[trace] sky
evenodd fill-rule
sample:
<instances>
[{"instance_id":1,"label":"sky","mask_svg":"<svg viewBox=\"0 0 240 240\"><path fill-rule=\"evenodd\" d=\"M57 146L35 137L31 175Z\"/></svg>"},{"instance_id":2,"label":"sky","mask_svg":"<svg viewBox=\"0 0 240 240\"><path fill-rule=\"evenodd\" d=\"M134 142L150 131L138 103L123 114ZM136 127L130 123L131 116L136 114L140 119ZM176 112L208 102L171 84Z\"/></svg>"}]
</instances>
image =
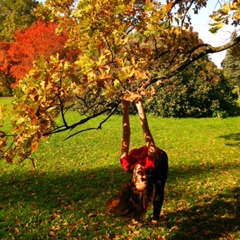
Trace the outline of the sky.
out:
<instances>
[{"instance_id":1,"label":"sky","mask_svg":"<svg viewBox=\"0 0 240 240\"><path fill-rule=\"evenodd\" d=\"M199 38L203 40L206 43L208 43L215 47L225 44L230 41L231 33L233 32L234 28L231 26L225 26L221 29L215 34L212 34L209 30L210 27L209 24L211 20L209 16L213 11L219 9L219 5L216 6L217 0L209 0L206 8L201 9L198 15L194 15L192 19L192 22L194 31L198 32L199 34ZM219 53L209 54L209 56L214 63L220 68L222 60L224 59L226 52L227 51L223 51Z\"/></svg>"},{"instance_id":2,"label":"sky","mask_svg":"<svg viewBox=\"0 0 240 240\"><path fill-rule=\"evenodd\" d=\"M208 0L207 7L200 10L198 15L192 15L192 20L193 30L199 33L199 38L203 40L206 43L208 43L215 47L220 46L227 43L230 40L231 34L233 31L233 27L229 26L226 26L219 30L217 34L213 34L209 32L209 28L210 28L209 24L211 19L210 19L209 15L215 10L219 8L219 5L216 5L217 2L225 2L222 0L223 1L215 0ZM212 61L220 68L221 67L221 63L225 56L226 52L227 51L223 51L219 53L210 54L209 56ZM41 2L45 2L45 0L38 0Z\"/></svg>"}]
</instances>

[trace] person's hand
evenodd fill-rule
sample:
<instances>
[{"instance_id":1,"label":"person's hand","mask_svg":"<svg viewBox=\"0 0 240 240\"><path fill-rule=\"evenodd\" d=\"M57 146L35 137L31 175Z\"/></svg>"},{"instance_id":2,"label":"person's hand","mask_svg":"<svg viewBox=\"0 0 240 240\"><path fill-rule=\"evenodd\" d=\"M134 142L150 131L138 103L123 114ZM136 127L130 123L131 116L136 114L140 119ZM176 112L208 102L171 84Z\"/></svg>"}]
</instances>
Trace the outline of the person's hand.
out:
<instances>
[{"instance_id":1,"label":"person's hand","mask_svg":"<svg viewBox=\"0 0 240 240\"><path fill-rule=\"evenodd\" d=\"M135 104L138 108L138 106L141 107L142 107L142 101L141 100L143 99L137 99L135 102Z\"/></svg>"},{"instance_id":2,"label":"person's hand","mask_svg":"<svg viewBox=\"0 0 240 240\"><path fill-rule=\"evenodd\" d=\"M128 91L127 90L123 96L123 101L132 102L134 102L141 101L142 97L141 95Z\"/></svg>"},{"instance_id":3,"label":"person's hand","mask_svg":"<svg viewBox=\"0 0 240 240\"><path fill-rule=\"evenodd\" d=\"M137 108L138 109L143 109L143 105L142 98L138 98L135 100L135 104Z\"/></svg>"},{"instance_id":4,"label":"person's hand","mask_svg":"<svg viewBox=\"0 0 240 240\"><path fill-rule=\"evenodd\" d=\"M142 101L138 99L135 101L136 108L137 108L140 119L145 119L145 115Z\"/></svg>"}]
</instances>

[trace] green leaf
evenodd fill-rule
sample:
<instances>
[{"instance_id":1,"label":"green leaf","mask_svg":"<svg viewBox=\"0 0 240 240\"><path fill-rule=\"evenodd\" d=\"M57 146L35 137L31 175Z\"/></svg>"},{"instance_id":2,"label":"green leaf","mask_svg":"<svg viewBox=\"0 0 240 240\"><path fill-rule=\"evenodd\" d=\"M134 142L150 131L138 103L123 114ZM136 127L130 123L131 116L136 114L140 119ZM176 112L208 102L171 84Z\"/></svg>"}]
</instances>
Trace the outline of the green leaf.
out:
<instances>
[{"instance_id":1,"label":"green leaf","mask_svg":"<svg viewBox=\"0 0 240 240\"><path fill-rule=\"evenodd\" d=\"M115 9L114 13L117 14L123 13L126 9L126 5L118 5Z\"/></svg>"}]
</instances>

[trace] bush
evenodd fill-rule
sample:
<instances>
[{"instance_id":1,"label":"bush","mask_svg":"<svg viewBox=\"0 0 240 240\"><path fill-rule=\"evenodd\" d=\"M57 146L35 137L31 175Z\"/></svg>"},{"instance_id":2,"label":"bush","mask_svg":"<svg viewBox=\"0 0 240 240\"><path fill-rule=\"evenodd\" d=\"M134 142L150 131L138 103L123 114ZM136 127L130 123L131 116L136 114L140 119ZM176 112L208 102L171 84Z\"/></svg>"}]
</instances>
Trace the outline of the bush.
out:
<instances>
[{"instance_id":1,"label":"bush","mask_svg":"<svg viewBox=\"0 0 240 240\"><path fill-rule=\"evenodd\" d=\"M163 117L194 117L198 118L203 117L223 117L240 115L240 108L236 102L238 95L233 92L233 87L224 77L221 70L218 69L212 62L207 59L203 60L200 60L191 65L184 71L178 75L168 80L157 86L156 93L152 100L146 106L146 110L151 114Z\"/></svg>"}]
</instances>

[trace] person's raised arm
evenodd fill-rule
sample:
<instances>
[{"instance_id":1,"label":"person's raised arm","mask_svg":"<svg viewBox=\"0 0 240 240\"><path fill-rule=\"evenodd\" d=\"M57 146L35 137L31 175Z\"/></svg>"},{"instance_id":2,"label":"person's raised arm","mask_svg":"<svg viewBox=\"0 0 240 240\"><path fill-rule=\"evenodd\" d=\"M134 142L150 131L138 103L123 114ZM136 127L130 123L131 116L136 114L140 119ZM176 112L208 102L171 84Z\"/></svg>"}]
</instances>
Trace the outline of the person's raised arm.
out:
<instances>
[{"instance_id":1,"label":"person's raised arm","mask_svg":"<svg viewBox=\"0 0 240 240\"><path fill-rule=\"evenodd\" d=\"M145 139L146 145L148 148L148 155L154 157L156 159L158 159L158 156L155 145L154 140L150 131L146 115L144 110L143 105L141 100L138 100L135 102L138 112L142 127Z\"/></svg>"},{"instance_id":2,"label":"person's raised arm","mask_svg":"<svg viewBox=\"0 0 240 240\"><path fill-rule=\"evenodd\" d=\"M121 150L121 158L122 158L128 155L129 150L130 138L130 130L129 113L129 105L130 105L129 101L124 100L124 97L122 102L123 106L123 117L122 121L123 129L122 143Z\"/></svg>"}]
</instances>

